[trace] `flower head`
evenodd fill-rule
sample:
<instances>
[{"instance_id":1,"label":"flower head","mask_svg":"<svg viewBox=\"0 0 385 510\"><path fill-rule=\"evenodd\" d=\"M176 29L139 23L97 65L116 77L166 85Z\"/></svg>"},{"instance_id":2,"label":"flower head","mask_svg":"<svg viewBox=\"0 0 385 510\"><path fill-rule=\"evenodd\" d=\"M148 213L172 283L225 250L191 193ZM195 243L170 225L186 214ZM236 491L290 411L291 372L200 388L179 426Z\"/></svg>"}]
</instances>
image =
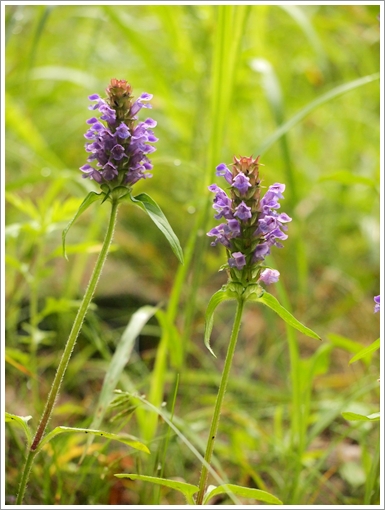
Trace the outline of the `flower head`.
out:
<instances>
[{"instance_id":1,"label":"flower head","mask_svg":"<svg viewBox=\"0 0 385 510\"><path fill-rule=\"evenodd\" d=\"M226 247L228 255L228 270L233 281L239 281L246 285L256 281L268 284L277 282L279 278L279 272L273 269L265 268L263 264L265 258L270 252L271 246L282 247L281 241L287 239L287 224L292 219L285 213L276 211L280 208L279 200L283 198L284 184L276 183L270 186L262 199L259 174L259 158L246 157L234 158L231 171L224 162L217 166L216 174L223 177L230 186L230 196L221 188L213 183L208 189L215 194L213 207L217 213L214 218L227 221L210 230L208 236L216 238L211 244L215 246L218 242Z\"/></svg>"},{"instance_id":2,"label":"flower head","mask_svg":"<svg viewBox=\"0 0 385 510\"><path fill-rule=\"evenodd\" d=\"M150 118L138 123L137 115L142 108L152 108L148 101L152 98L152 94L144 93L134 102L131 85L124 80L112 79L106 90L108 97L104 100L97 94L93 94L88 98L95 103L88 108L100 112L100 119L94 116L87 121L89 128L85 135L87 142L85 146L86 151L89 155L87 163L80 168L83 173L83 177L92 179L101 184L108 184L110 188L123 185L131 186L139 180L151 177L149 171L153 167L148 155L156 150L151 144L158 141L152 130L157 125L156 121Z\"/></svg>"}]
</instances>

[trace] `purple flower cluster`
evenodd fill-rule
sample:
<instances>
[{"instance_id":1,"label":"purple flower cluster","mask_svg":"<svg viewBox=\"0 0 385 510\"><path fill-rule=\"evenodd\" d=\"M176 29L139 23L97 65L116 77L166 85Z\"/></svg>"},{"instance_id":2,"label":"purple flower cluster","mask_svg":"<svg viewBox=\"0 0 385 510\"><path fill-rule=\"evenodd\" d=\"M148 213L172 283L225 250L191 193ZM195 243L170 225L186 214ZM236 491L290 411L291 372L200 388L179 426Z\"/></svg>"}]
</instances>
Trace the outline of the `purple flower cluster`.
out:
<instances>
[{"instance_id":1,"label":"purple flower cluster","mask_svg":"<svg viewBox=\"0 0 385 510\"><path fill-rule=\"evenodd\" d=\"M90 101L97 103L88 108L94 111L98 110L101 114L100 119L93 117L87 121L89 128L84 136L88 141L85 146L86 150L89 154L87 163L79 169L84 173L83 177L92 179L100 183L108 182L118 185L132 185L141 179L151 177L149 171L154 167L147 156L156 150L151 144L158 141L152 130L156 125L156 121L150 118L138 123L136 114L143 108L152 108L147 102L153 98L151 94L144 93L133 103L130 85L123 80L114 80L107 89L108 99L104 101L97 93L89 96Z\"/></svg>"},{"instance_id":2,"label":"purple flower cluster","mask_svg":"<svg viewBox=\"0 0 385 510\"><path fill-rule=\"evenodd\" d=\"M375 305L374 308L374 313L380 312L380 295L376 296L374 298Z\"/></svg>"},{"instance_id":3,"label":"purple flower cluster","mask_svg":"<svg viewBox=\"0 0 385 510\"><path fill-rule=\"evenodd\" d=\"M210 245L214 246L219 243L225 246L229 255L228 262L229 270L232 278L249 282L257 278L261 282L268 284L277 282L279 278L279 272L268 268L264 269L263 262L265 258L270 252L272 246L282 247L281 241L287 239L287 224L292 219L285 213L276 212L280 207L279 200L283 198L285 185L277 183L269 187L265 195L260 200L260 183L258 171L259 165L258 158L254 159L243 157L235 158L232 171L223 163L217 166L216 172L218 176L223 176L230 186L231 199L224 190L215 184L209 185L209 190L215 194L213 206L216 212L215 218L227 220L209 231L207 235L216 239Z\"/></svg>"}]
</instances>

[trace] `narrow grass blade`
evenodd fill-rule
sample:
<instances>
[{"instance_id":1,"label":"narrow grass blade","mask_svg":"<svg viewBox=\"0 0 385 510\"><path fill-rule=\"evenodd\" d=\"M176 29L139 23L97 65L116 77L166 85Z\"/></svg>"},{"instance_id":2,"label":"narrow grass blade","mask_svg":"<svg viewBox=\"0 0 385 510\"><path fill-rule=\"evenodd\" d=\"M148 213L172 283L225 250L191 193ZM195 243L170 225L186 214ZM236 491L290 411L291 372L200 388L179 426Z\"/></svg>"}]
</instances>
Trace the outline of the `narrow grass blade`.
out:
<instances>
[{"instance_id":1,"label":"narrow grass blade","mask_svg":"<svg viewBox=\"0 0 385 510\"><path fill-rule=\"evenodd\" d=\"M377 339L377 340L372 343L372 344L358 352L354 357L350 359L349 364L353 363L357 361L374 352L380 348L380 338Z\"/></svg>"},{"instance_id":2,"label":"narrow grass blade","mask_svg":"<svg viewBox=\"0 0 385 510\"><path fill-rule=\"evenodd\" d=\"M105 376L96 411L92 422L90 428L94 429L99 427L105 415L108 406L112 399L114 391L118 383L122 373L130 358L133 348L135 340L144 326L155 313L157 309L156 307L144 306L139 309L134 313L123 334L112 358ZM87 444L87 449L93 441L93 437L89 437ZM86 449L80 461L81 462L86 454Z\"/></svg>"},{"instance_id":3,"label":"narrow grass blade","mask_svg":"<svg viewBox=\"0 0 385 510\"><path fill-rule=\"evenodd\" d=\"M350 91L379 79L381 74L375 72L374 74L366 76L336 87L316 99L308 104L276 130L272 135L265 140L255 153L258 154L263 154L280 138L304 118L312 111L323 104L327 103L333 99Z\"/></svg>"},{"instance_id":4,"label":"narrow grass blade","mask_svg":"<svg viewBox=\"0 0 385 510\"><path fill-rule=\"evenodd\" d=\"M16 194L10 192L6 192L5 197L6 201L13 205L13 206L33 220L37 222L41 220L39 212L37 208L33 203L32 200L27 197L22 198Z\"/></svg>"},{"instance_id":5,"label":"narrow grass blade","mask_svg":"<svg viewBox=\"0 0 385 510\"><path fill-rule=\"evenodd\" d=\"M265 491L257 489L240 486L232 484L227 484L215 488L208 492L207 492L203 502L204 505L214 496L226 493L230 491L238 496L249 498L251 498L271 504L283 505L282 501L273 495Z\"/></svg>"},{"instance_id":6,"label":"narrow grass blade","mask_svg":"<svg viewBox=\"0 0 385 510\"><path fill-rule=\"evenodd\" d=\"M19 362L11 355L15 353L17 354L15 355L19 354L17 350L11 349L5 349L4 358L5 362L8 363L21 372L29 377L34 378L36 377L32 372Z\"/></svg>"},{"instance_id":7,"label":"narrow grass blade","mask_svg":"<svg viewBox=\"0 0 385 510\"><path fill-rule=\"evenodd\" d=\"M200 463L206 465L208 470L214 479L218 484L223 485L225 481L223 477L219 476L218 472L204 460L204 458L199 452L196 447L192 444L183 432L176 426L174 422L169 419L169 413L165 413L164 411L157 408L151 403L143 397L138 395L132 395L133 401L141 402L149 408L153 412L162 418L162 419L174 432L178 437L187 447ZM236 496L231 493L231 491L228 491L228 495L235 505L240 505L240 503ZM181 430L187 426L184 422L184 427L181 426ZM203 449L204 445L201 445L202 450ZM198 439L193 442L197 443Z\"/></svg>"},{"instance_id":8,"label":"narrow grass blade","mask_svg":"<svg viewBox=\"0 0 385 510\"><path fill-rule=\"evenodd\" d=\"M28 416L24 417L5 412L5 422L16 424L22 428L27 438L27 442L28 446L31 444L32 440L32 434L30 429L28 425L28 421L32 418L32 416Z\"/></svg>"},{"instance_id":9,"label":"narrow grass blade","mask_svg":"<svg viewBox=\"0 0 385 510\"><path fill-rule=\"evenodd\" d=\"M44 437L44 439L40 442L38 448L35 450L38 452L49 442L55 437L61 434L66 433L79 433L90 434L96 436L103 437L107 439L114 440L125 444L135 449L149 454L150 452L146 445L142 443L133 436L127 435L120 435L99 430L90 429L86 428L75 428L71 427L59 426L54 429Z\"/></svg>"},{"instance_id":10,"label":"narrow grass blade","mask_svg":"<svg viewBox=\"0 0 385 510\"><path fill-rule=\"evenodd\" d=\"M270 308L278 314L285 322L299 331L312 338L320 340L322 339L313 331L309 328L305 326L300 322L289 312L282 306L274 296L266 292L260 297L254 297L253 301L262 303Z\"/></svg>"},{"instance_id":11,"label":"narrow grass blade","mask_svg":"<svg viewBox=\"0 0 385 510\"><path fill-rule=\"evenodd\" d=\"M6 94L5 99L6 106L5 113L6 128L17 136L20 144L22 143L31 150L35 157L40 159L39 163L43 163L56 169L65 170L65 164L53 151L51 147L44 137L40 132L38 125L26 113L25 108L22 103L16 102L14 98L10 95ZM23 118L23 122L19 121Z\"/></svg>"},{"instance_id":12,"label":"narrow grass blade","mask_svg":"<svg viewBox=\"0 0 385 510\"><path fill-rule=\"evenodd\" d=\"M333 346L344 350L345 351L354 355L358 353L363 349L362 344L358 342L337 334L333 333L328 333L327 336L328 339ZM368 356L363 359L364 364L369 364L371 356Z\"/></svg>"},{"instance_id":13,"label":"narrow grass blade","mask_svg":"<svg viewBox=\"0 0 385 510\"><path fill-rule=\"evenodd\" d=\"M296 22L307 38L309 42L317 56L319 65L325 73L327 69L328 65L327 55L324 50L320 39L317 33L312 25L311 21L304 11L300 6L292 5L280 5L280 8L289 14Z\"/></svg>"},{"instance_id":14,"label":"narrow grass blade","mask_svg":"<svg viewBox=\"0 0 385 510\"><path fill-rule=\"evenodd\" d=\"M89 90L93 89L97 90L100 84L94 77L92 74L78 69L67 66L40 66L34 68L31 73L31 79L36 80L41 80L53 82L56 81L62 81L71 83Z\"/></svg>"},{"instance_id":15,"label":"narrow grass blade","mask_svg":"<svg viewBox=\"0 0 385 510\"><path fill-rule=\"evenodd\" d=\"M167 371L167 361L170 350L170 343L172 339L173 329L168 327L169 323L169 319L163 311L159 310L156 315L161 326L162 332L156 355L154 367L151 376L150 388L149 392L148 399L154 406L158 407L162 404L164 397L164 388ZM137 418L144 438L148 441L152 441L156 433L158 418L155 414L149 414L146 410L139 408L137 411ZM176 350L180 352L181 349Z\"/></svg>"},{"instance_id":16,"label":"narrow grass blade","mask_svg":"<svg viewBox=\"0 0 385 510\"><path fill-rule=\"evenodd\" d=\"M171 488L180 492L185 496L189 504L194 504L192 497L198 490L197 486L183 482L173 480L143 475L135 474L115 474L114 476L121 479L126 478L133 480L140 480L167 487Z\"/></svg>"}]
</instances>

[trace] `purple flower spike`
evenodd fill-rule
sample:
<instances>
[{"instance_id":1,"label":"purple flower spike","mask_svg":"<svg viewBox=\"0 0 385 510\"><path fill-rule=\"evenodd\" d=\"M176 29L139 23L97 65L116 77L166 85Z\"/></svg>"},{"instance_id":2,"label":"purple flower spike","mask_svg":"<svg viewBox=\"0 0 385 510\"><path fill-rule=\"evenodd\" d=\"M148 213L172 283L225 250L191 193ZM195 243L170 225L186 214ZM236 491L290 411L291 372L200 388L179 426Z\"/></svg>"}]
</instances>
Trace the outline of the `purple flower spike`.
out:
<instances>
[{"instance_id":1,"label":"purple flower spike","mask_svg":"<svg viewBox=\"0 0 385 510\"><path fill-rule=\"evenodd\" d=\"M267 285L278 282L280 274L279 271L272 269L266 269L261 272L258 282L262 282L266 284Z\"/></svg>"},{"instance_id":2,"label":"purple flower spike","mask_svg":"<svg viewBox=\"0 0 385 510\"><path fill-rule=\"evenodd\" d=\"M234 157L232 170L223 162L216 167L216 175L223 177L230 185L230 197L225 191L215 184L209 185L209 190L215 194L213 206L216 212L215 219L224 219L227 223L221 223L218 227L214 227L207 235L215 238L211 245L223 244L227 250L228 260L227 267L230 281L238 282L242 284L244 288L255 281L269 284L277 282L279 278L279 272L272 269L265 269L263 263L273 246L282 248L281 242L287 239L288 223L292 220L288 214L276 212L280 207L279 200L283 198L285 184L277 183L270 186L262 198L259 174L259 155L256 159L252 157Z\"/></svg>"},{"instance_id":3,"label":"purple flower spike","mask_svg":"<svg viewBox=\"0 0 385 510\"><path fill-rule=\"evenodd\" d=\"M376 296L374 298L375 305L374 308L374 313L380 312L380 295Z\"/></svg>"},{"instance_id":4,"label":"purple flower spike","mask_svg":"<svg viewBox=\"0 0 385 510\"><path fill-rule=\"evenodd\" d=\"M100 98L99 94L93 94L89 96L90 101L95 102L89 109L100 112L100 119L92 116L87 122L89 128L84 136L90 142L85 145L86 150L89 154L87 162L96 166L84 165L81 169L83 177L92 179L100 183L108 183L110 188L124 184L130 186L139 180L151 177L148 171L154 167L147 156L156 150L151 144L158 141L152 130L157 124L155 120L148 118L143 122L137 123L136 114L144 107L151 108L150 104L142 104L152 99L152 94L144 93L134 102L131 86L124 80L112 79L110 84L106 90L108 96L106 100Z\"/></svg>"}]
</instances>

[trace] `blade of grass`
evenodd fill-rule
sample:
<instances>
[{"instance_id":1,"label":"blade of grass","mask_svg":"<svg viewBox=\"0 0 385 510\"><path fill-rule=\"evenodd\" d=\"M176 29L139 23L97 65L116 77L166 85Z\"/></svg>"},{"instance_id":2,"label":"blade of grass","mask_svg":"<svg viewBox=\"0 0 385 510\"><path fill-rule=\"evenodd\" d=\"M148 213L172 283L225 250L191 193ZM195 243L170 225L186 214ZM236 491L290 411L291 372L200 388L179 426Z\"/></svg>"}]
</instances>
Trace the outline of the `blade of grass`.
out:
<instances>
[{"instance_id":1,"label":"blade of grass","mask_svg":"<svg viewBox=\"0 0 385 510\"><path fill-rule=\"evenodd\" d=\"M320 39L311 22L311 21L304 11L300 6L292 5L280 5L280 8L292 17L292 18L298 25L308 40L314 51L317 56L319 66L323 72L328 72L328 62L327 55L324 50Z\"/></svg>"},{"instance_id":2,"label":"blade of grass","mask_svg":"<svg viewBox=\"0 0 385 510\"><path fill-rule=\"evenodd\" d=\"M245 27L250 10L250 6L237 6L224 6L218 7L218 20L213 59L211 90L211 134L208 146L207 167L204 178L204 188L205 198L191 239L192 243L191 249L195 254L192 283L188 297L185 315L185 336L189 338L195 311L196 296L200 284L202 271L204 266L203 262L207 249L206 237L201 233L206 232L210 215L211 201L207 188L214 177L214 171L220 159L226 130L226 124L230 108L242 38L245 31Z\"/></svg>"},{"instance_id":3,"label":"blade of grass","mask_svg":"<svg viewBox=\"0 0 385 510\"><path fill-rule=\"evenodd\" d=\"M219 157L225 129L226 114L228 110L235 73L236 59L248 10L247 6L220 6L212 12L218 13L213 54L211 91L211 133L208 151L208 170L204 176L205 186L209 183L215 166L215 162ZM198 233L206 225L210 203L207 197L189 237L185 251L184 265L179 267L175 279L167 311L167 319L170 324L174 323L185 280L190 269L194 253L197 253L195 264L196 269L191 291L187 301L188 305L185 314L184 336L189 339L189 333L195 309L195 297L199 284L202 258L206 248L202 238ZM169 340L167 329L163 330L161 342L159 346L154 370L151 379L151 390L149 401L159 406L162 400ZM139 412L138 416L145 428L148 441L155 434L154 421L151 419L151 424L144 422L144 416ZM185 356L181 343L182 353L182 364ZM236 49L231 46L235 45Z\"/></svg>"},{"instance_id":4,"label":"blade of grass","mask_svg":"<svg viewBox=\"0 0 385 510\"><path fill-rule=\"evenodd\" d=\"M41 161L41 163L47 166L51 166L56 169L65 170L65 163L52 151L49 144L40 133L38 127L33 121L31 117L27 116L22 105L16 102L11 95L6 95L5 99L7 107L6 110L5 118L7 129L11 130L19 139L19 142L21 142L31 149L31 150ZM23 118L23 122L19 121Z\"/></svg>"},{"instance_id":5,"label":"blade of grass","mask_svg":"<svg viewBox=\"0 0 385 510\"><path fill-rule=\"evenodd\" d=\"M142 396L136 395L132 398L141 402L151 410L163 419L193 454L201 464L205 464L208 470L213 477L219 485L223 485L227 483L224 481L211 466L206 463L203 457L195 447L170 419L166 413L157 408ZM239 505L240 503L236 497L229 491L226 491L228 495L232 500L234 504Z\"/></svg>"},{"instance_id":6,"label":"blade of grass","mask_svg":"<svg viewBox=\"0 0 385 510\"><path fill-rule=\"evenodd\" d=\"M103 419L121 375L130 358L134 345L136 339L143 327L147 322L156 312L157 308L149 306L144 306L134 313L121 337L120 341L112 358L105 376L96 411L92 422L90 426L91 429L98 429ZM88 447L92 444L94 438L91 434L88 439L86 447L79 463L80 464L83 460L87 452Z\"/></svg>"},{"instance_id":7,"label":"blade of grass","mask_svg":"<svg viewBox=\"0 0 385 510\"><path fill-rule=\"evenodd\" d=\"M166 457L171 433L171 429L172 428L168 427L166 437L163 443L161 457L161 465L160 478L163 478L164 474L164 470L166 465ZM176 400L178 392L179 384L179 374L176 375L174 386L174 390L172 394L172 397L170 413L170 422L173 422ZM160 486L157 492L157 505L161 504L160 503Z\"/></svg>"},{"instance_id":8,"label":"blade of grass","mask_svg":"<svg viewBox=\"0 0 385 510\"><path fill-rule=\"evenodd\" d=\"M355 89L377 80L381 77L379 73L375 73L341 85L336 87L309 103L282 125L271 135L267 138L255 152L257 154L264 154L272 145L310 113L318 107L342 95Z\"/></svg>"}]
</instances>

